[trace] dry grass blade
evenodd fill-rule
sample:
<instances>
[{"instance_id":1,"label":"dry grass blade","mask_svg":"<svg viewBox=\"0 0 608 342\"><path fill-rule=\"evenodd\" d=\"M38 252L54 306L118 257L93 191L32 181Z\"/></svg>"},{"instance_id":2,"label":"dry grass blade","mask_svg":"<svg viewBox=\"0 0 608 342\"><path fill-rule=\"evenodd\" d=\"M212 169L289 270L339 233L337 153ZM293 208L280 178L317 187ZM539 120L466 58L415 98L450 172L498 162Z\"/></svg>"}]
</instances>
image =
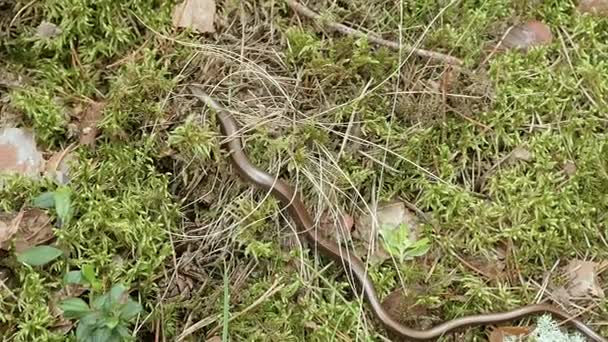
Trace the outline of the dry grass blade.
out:
<instances>
[{"instance_id":1,"label":"dry grass blade","mask_svg":"<svg viewBox=\"0 0 608 342\"><path fill-rule=\"evenodd\" d=\"M441 53L422 49L413 46L401 44L384 39L374 34L368 34L339 23L323 20L320 15L297 1L293 0L286 0L287 4L296 12L306 17L322 23L327 27L335 31L348 35L360 38L366 38L373 43L381 45L397 50L402 50L423 57L439 61L453 65L461 65L462 61L455 57Z\"/></svg>"}]
</instances>

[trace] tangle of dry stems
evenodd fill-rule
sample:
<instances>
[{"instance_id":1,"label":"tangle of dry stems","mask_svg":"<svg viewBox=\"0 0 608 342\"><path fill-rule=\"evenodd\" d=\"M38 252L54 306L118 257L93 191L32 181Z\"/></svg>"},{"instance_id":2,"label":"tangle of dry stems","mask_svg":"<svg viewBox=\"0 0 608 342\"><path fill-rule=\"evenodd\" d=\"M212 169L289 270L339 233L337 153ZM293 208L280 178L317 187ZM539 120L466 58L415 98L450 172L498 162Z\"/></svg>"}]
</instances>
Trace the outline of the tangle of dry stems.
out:
<instances>
[{"instance_id":1,"label":"tangle of dry stems","mask_svg":"<svg viewBox=\"0 0 608 342\"><path fill-rule=\"evenodd\" d=\"M402 44L384 39L375 34L362 32L340 23L325 20L317 13L295 0L285 0L288 5L296 12L301 15L321 23L328 28L346 35L348 35L360 38L367 38L369 41L379 45L382 45L395 50L402 50L414 54L418 56L436 60L452 65L458 66L462 65L462 61L455 57L441 53L418 48L414 46Z\"/></svg>"}]
</instances>

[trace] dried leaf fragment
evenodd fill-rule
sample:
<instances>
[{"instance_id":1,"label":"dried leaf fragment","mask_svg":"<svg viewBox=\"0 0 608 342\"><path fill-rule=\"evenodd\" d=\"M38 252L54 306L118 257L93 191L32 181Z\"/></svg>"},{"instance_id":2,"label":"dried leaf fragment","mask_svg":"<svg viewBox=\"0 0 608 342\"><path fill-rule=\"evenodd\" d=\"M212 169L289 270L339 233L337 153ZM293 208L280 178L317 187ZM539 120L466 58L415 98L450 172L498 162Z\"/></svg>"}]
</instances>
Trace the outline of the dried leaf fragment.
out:
<instances>
[{"instance_id":1,"label":"dried leaf fragment","mask_svg":"<svg viewBox=\"0 0 608 342\"><path fill-rule=\"evenodd\" d=\"M37 28L37 36L41 38L46 39L53 38L59 35L62 31L59 27L54 24L49 22L44 21L40 23L40 24Z\"/></svg>"},{"instance_id":2,"label":"dried leaf fragment","mask_svg":"<svg viewBox=\"0 0 608 342\"><path fill-rule=\"evenodd\" d=\"M16 173L36 178L40 175L44 161L42 154L37 148L34 136L30 131L18 128L0 128L0 173Z\"/></svg>"},{"instance_id":3,"label":"dried leaf fragment","mask_svg":"<svg viewBox=\"0 0 608 342\"><path fill-rule=\"evenodd\" d=\"M608 0L581 0L578 6L578 10L583 13L587 13L592 14L603 16L608 16Z\"/></svg>"},{"instance_id":4,"label":"dried leaf fragment","mask_svg":"<svg viewBox=\"0 0 608 342\"><path fill-rule=\"evenodd\" d=\"M530 22L512 27L504 37L499 46L500 49L516 49L526 51L533 47L537 46L546 45L552 42L553 36L549 27L544 23L537 21L530 21Z\"/></svg>"},{"instance_id":5,"label":"dried leaf fragment","mask_svg":"<svg viewBox=\"0 0 608 342\"><path fill-rule=\"evenodd\" d=\"M408 210L405 204L400 201L395 200L378 205L371 214L361 216L356 220L353 232L353 238L359 241L359 245L356 251L359 256L369 255L369 260L373 263L380 263L390 258L390 254L383 247L379 238L381 228L401 229L404 225L409 228L408 236L408 240L413 243L417 241L417 229L419 222L415 214ZM367 252L371 250L371 254Z\"/></svg>"},{"instance_id":6,"label":"dried leaf fragment","mask_svg":"<svg viewBox=\"0 0 608 342\"><path fill-rule=\"evenodd\" d=\"M53 229L50 218L45 211L37 208L33 208L25 211L19 225L19 229L15 237L15 248L16 252L20 252L30 248L31 247L43 244L54 238Z\"/></svg>"},{"instance_id":7,"label":"dried leaf fragment","mask_svg":"<svg viewBox=\"0 0 608 342\"><path fill-rule=\"evenodd\" d=\"M19 228L19 224L23 216L23 212L20 213L13 217L7 215L3 215L0 218L0 249L7 249L10 245L10 241L17 232Z\"/></svg>"},{"instance_id":8,"label":"dried leaf fragment","mask_svg":"<svg viewBox=\"0 0 608 342\"><path fill-rule=\"evenodd\" d=\"M103 110L106 104L102 102L93 102L85 109L79 124L80 138L79 143L83 145L93 146L99 131L98 126L103 117Z\"/></svg>"},{"instance_id":9,"label":"dried leaf fragment","mask_svg":"<svg viewBox=\"0 0 608 342\"><path fill-rule=\"evenodd\" d=\"M185 1L175 6L173 14L173 26L193 29L201 33L211 33L215 32L214 25L216 7L215 0L185 0Z\"/></svg>"},{"instance_id":10,"label":"dried leaf fragment","mask_svg":"<svg viewBox=\"0 0 608 342\"><path fill-rule=\"evenodd\" d=\"M592 296L604 299L605 295L601 286L600 287L598 271L600 266L597 262L578 260L575 259L570 262L566 269L566 273L569 280L566 286L567 293L572 297L577 298Z\"/></svg>"},{"instance_id":11,"label":"dried leaf fragment","mask_svg":"<svg viewBox=\"0 0 608 342\"><path fill-rule=\"evenodd\" d=\"M340 241L342 237L346 237L350 238L350 233L352 228L354 224L354 220L352 216L346 213L339 212L332 215L331 211L325 211L321 217L318 227L318 231L320 235L324 238L336 241Z\"/></svg>"},{"instance_id":12,"label":"dried leaf fragment","mask_svg":"<svg viewBox=\"0 0 608 342\"><path fill-rule=\"evenodd\" d=\"M497 342L514 341L518 341L513 339L513 337L523 337L529 335L531 331L529 327L507 326L500 326L493 329L489 337L489 342Z\"/></svg>"},{"instance_id":13,"label":"dried leaf fragment","mask_svg":"<svg viewBox=\"0 0 608 342\"><path fill-rule=\"evenodd\" d=\"M73 159L73 155L66 148L66 150L56 153L47 161L47 165L45 173L46 176L52 178L58 183L64 185L68 184L70 179L70 175L69 162Z\"/></svg>"},{"instance_id":14,"label":"dried leaf fragment","mask_svg":"<svg viewBox=\"0 0 608 342\"><path fill-rule=\"evenodd\" d=\"M21 211L17 214L10 217L11 221L9 225L0 218L0 249L8 249L10 246L10 241L14 239L15 251L18 253L51 240L54 236L50 217L41 209L34 208Z\"/></svg>"}]
</instances>

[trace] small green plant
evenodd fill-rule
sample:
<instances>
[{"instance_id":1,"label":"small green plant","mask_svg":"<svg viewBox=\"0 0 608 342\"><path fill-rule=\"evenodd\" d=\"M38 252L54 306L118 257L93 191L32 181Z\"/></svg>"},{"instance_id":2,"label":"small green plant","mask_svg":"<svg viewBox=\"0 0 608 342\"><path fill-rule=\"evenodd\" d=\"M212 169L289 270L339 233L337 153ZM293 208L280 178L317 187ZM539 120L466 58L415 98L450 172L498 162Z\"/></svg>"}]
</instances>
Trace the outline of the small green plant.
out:
<instances>
[{"instance_id":1,"label":"small green plant","mask_svg":"<svg viewBox=\"0 0 608 342\"><path fill-rule=\"evenodd\" d=\"M412 241L409 236L410 229L406 224L402 224L397 227L387 226L381 227L380 232L385 250L390 254L400 260L400 261L409 259L426 254L430 248L430 242L428 238L423 238L416 241Z\"/></svg>"},{"instance_id":2,"label":"small green plant","mask_svg":"<svg viewBox=\"0 0 608 342\"><path fill-rule=\"evenodd\" d=\"M130 298L126 287L120 284L115 284L108 292L100 296L89 295L90 303L86 303L83 299L75 297L63 300L59 305L66 319L78 319L76 334L77 341L122 341L130 339L131 334L127 324L142 311L141 305ZM64 284L88 284L94 294L102 288L102 284L95 276L95 272L91 266L84 266L81 271L69 271L64 278Z\"/></svg>"},{"instance_id":3,"label":"small green plant","mask_svg":"<svg viewBox=\"0 0 608 342\"><path fill-rule=\"evenodd\" d=\"M71 188L63 186L59 188L53 192L47 192L43 193L37 197L33 201L33 205L37 207L46 209L53 208L56 210L57 215L61 221L61 224L65 224L68 223L72 216L71 193Z\"/></svg>"}]
</instances>

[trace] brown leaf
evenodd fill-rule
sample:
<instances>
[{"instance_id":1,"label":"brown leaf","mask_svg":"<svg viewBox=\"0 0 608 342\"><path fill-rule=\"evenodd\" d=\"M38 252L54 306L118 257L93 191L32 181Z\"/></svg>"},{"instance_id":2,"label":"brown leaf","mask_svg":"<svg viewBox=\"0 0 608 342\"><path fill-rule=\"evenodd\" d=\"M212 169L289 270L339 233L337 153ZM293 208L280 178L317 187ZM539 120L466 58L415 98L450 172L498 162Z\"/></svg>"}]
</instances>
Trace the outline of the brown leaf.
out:
<instances>
[{"instance_id":1,"label":"brown leaf","mask_svg":"<svg viewBox=\"0 0 608 342\"><path fill-rule=\"evenodd\" d=\"M598 263L590 261L577 260L575 259L570 262L566 269L566 273L569 280L566 289L568 293L571 297L578 298L591 296L595 297L604 298L605 296L602 288L599 283L598 269L600 268Z\"/></svg>"},{"instance_id":2,"label":"brown leaf","mask_svg":"<svg viewBox=\"0 0 608 342\"><path fill-rule=\"evenodd\" d=\"M35 178L39 176L43 166L44 160L40 151L38 151L33 133L29 131L18 128L0 128L0 173L16 173L29 176Z\"/></svg>"},{"instance_id":3,"label":"brown leaf","mask_svg":"<svg viewBox=\"0 0 608 342\"><path fill-rule=\"evenodd\" d=\"M420 283L408 284L407 289L398 288L392 291L382 302L382 306L392 318L405 325L415 326L421 329L427 329L434 325L435 310L438 307L427 304L421 304L417 302L420 297L428 293L428 286Z\"/></svg>"},{"instance_id":4,"label":"brown leaf","mask_svg":"<svg viewBox=\"0 0 608 342\"><path fill-rule=\"evenodd\" d=\"M8 249L10 246L10 242L14 235L18 232L20 223L23 217L23 210L14 216L4 215L0 218L0 249Z\"/></svg>"},{"instance_id":5,"label":"brown leaf","mask_svg":"<svg viewBox=\"0 0 608 342\"><path fill-rule=\"evenodd\" d=\"M63 300L72 297L78 297L82 295L86 290L84 286L77 284L67 284L61 289L53 293L50 298L49 305L49 310L51 314L55 319L55 321L51 328L53 331L66 333L70 331L74 325L73 321L65 319L63 316L63 311L60 309L58 304Z\"/></svg>"},{"instance_id":6,"label":"brown leaf","mask_svg":"<svg viewBox=\"0 0 608 342\"><path fill-rule=\"evenodd\" d=\"M465 256L462 261L464 261L465 265L484 276L491 280L498 280L504 278L506 265L505 264L505 260L497 256L489 258L480 255L478 256Z\"/></svg>"},{"instance_id":7,"label":"brown leaf","mask_svg":"<svg viewBox=\"0 0 608 342\"><path fill-rule=\"evenodd\" d=\"M530 334L530 327L506 326L498 327L493 329L489 337L489 342L506 342L508 338L512 338L507 341L513 341L512 337L524 337Z\"/></svg>"},{"instance_id":8,"label":"brown leaf","mask_svg":"<svg viewBox=\"0 0 608 342\"><path fill-rule=\"evenodd\" d=\"M335 241L341 241L345 235L350 238L350 233L354 223L354 220L352 216L345 213L341 213L333 214L329 211L325 211L321 217L318 227L318 231L323 238L329 239Z\"/></svg>"},{"instance_id":9,"label":"brown leaf","mask_svg":"<svg viewBox=\"0 0 608 342\"><path fill-rule=\"evenodd\" d=\"M608 16L608 0L581 0L578 6L578 10L583 13L587 13L594 14L602 16Z\"/></svg>"},{"instance_id":10,"label":"brown leaf","mask_svg":"<svg viewBox=\"0 0 608 342\"><path fill-rule=\"evenodd\" d=\"M16 252L20 252L34 246L42 244L49 241L54 237L50 218L43 210L36 208L21 211L13 217L7 230L3 230L7 225L0 220L0 249L8 249L10 246L10 241L14 239L15 248Z\"/></svg>"},{"instance_id":11,"label":"brown leaf","mask_svg":"<svg viewBox=\"0 0 608 342\"><path fill-rule=\"evenodd\" d=\"M53 239L54 235L50 217L43 210L36 208L25 210L25 211L19 225L19 228L15 237L15 248L16 252L20 252L34 246L43 244Z\"/></svg>"},{"instance_id":12,"label":"brown leaf","mask_svg":"<svg viewBox=\"0 0 608 342\"><path fill-rule=\"evenodd\" d=\"M73 158L72 153L76 145L73 144L64 150L56 153L52 155L46 163L45 176L52 178L57 182L64 185L68 183L70 174L69 163Z\"/></svg>"},{"instance_id":13,"label":"brown leaf","mask_svg":"<svg viewBox=\"0 0 608 342\"><path fill-rule=\"evenodd\" d=\"M193 29L201 33L205 33L207 32L211 33L215 32L214 25L216 7L215 4L215 0L185 0L185 1L175 6L173 14L173 26L180 28L180 27Z\"/></svg>"},{"instance_id":14,"label":"brown leaf","mask_svg":"<svg viewBox=\"0 0 608 342\"><path fill-rule=\"evenodd\" d=\"M379 205L371 215L363 215L356 220L353 233L353 237L357 242L355 251L360 257L369 255L368 260L373 264L381 263L391 257L382 246L379 239L379 231L380 227L389 227L397 229L401 224L405 224L406 226L411 228L409 238L413 243L417 238L418 219L414 213L407 209L406 205L402 202L394 200Z\"/></svg>"},{"instance_id":15,"label":"brown leaf","mask_svg":"<svg viewBox=\"0 0 608 342\"><path fill-rule=\"evenodd\" d=\"M575 163L571 161L566 161L563 166L562 170L566 176L571 177L572 177L576 174L577 168Z\"/></svg>"},{"instance_id":16,"label":"brown leaf","mask_svg":"<svg viewBox=\"0 0 608 342\"><path fill-rule=\"evenodd\" d=\"M80 138L80 144L83 145L94 146L94 143L99 131L98 126L103 117L103 110L106 104L102 102L93 102L85 109L79 124Z\"/></svg>"},{"instance_id":17,"label":"brown leaf","mask_svg":"<svg viewBox=\"0 0 608 342\"><path fill-rule=\"evenodd\" d=\"M504 37L499 46L500 49L518 49L524 51L536 46L546 45L552 42L553 36L549 27L543 23L538 21L531 21L524 24L512 27Z\"/></svg>"}]
</instances>

